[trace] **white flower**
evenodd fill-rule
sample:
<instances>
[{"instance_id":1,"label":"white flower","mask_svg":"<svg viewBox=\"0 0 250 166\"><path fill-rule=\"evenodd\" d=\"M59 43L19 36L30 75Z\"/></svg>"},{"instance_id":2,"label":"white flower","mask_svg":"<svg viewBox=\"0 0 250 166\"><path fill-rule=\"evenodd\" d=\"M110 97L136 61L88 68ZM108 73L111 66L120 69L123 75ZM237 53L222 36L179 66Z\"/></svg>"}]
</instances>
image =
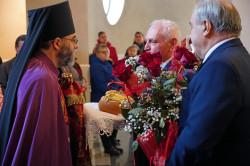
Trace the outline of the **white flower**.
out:
<instances>
[{"instance_id":1,"label":"white flower","mask_svg":"<svg viewBox=\"0 0 250 166\"><path fill-rule=\"evenodd\" d=\"M139 75L143 77L145 75L148 73L148 69L144 67L141 65L137 67L135 72L137 76L138 75L139 77Z\"/></svg>"},{"instance_id":2,"label":"white flower","mask_svg":"<svg viewBox=\"0 0 250 166\"><path fill-rule=\"evenodd\" d=\"M182 96L178 96L176 99L176 101L182 101Z\"/></svg>"},{"instance_id":3,"label":"white flower","mask_svg":"<svg viewBox=\"0 0 250 166\"><path fill-rule=\"evenodd\" d=\"M126 61L125 59L125 64L127 68L130 64L131 66L131 63L129 59L127 59Z\"/></svg>"},{"instance_id":4,"label":"white flower","mask_svg":"<svg viewBox=\"0 0 250 166\"><path fill-rule=\"evenodd\" d=\"M152 79L151 82L152 83L156 83L156 79Z\"/></svg>"}]
</instances>

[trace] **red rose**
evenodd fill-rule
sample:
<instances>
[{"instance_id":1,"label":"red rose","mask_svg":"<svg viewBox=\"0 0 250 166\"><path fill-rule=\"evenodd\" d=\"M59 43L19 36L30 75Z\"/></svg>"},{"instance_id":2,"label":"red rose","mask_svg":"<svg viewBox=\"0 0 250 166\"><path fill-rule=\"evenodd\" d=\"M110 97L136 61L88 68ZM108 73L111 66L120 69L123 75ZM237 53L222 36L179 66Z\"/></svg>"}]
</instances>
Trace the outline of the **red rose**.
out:
<instances>
[{"instance_id":1,"label":"red rose","mask_svg":"<svg viewBox=\"0 0 250 166\"><path fill-rule=\"evenodd\" d=\"M183 55L185 50L187 49L184 47L176 46L174 50L174 59L179 61Z\"/></svg>"},{"instance_id":2,"label":"red rose","mask_svg":"<svg viewBox=\"0 0 250 166\"><path fill-rule=\"evenodd\" d=\"M153 59L152 58L151 54L148 52L146 52L142 54L139 56L139 62L142 66L147 67L150 62L152 62Z\"/></svg>"},{"instance_id":3,"label":"red rose","mask_svg":"<svg viewBox=\"0 0 250 166\"><path fill-rule=\"evenodd\" d=\"M193 68L195 62L199 62L198 61L196 57L193 53L189 52L187 48L184 47L176 46L174 50L174 59L180 61L181 65L185 67L184 68L190 69Z\"/></svg>"},{"instance_id":4,"label":"red rose","mask_svg":"<svg viewBox=\"0 0 250 166\"><path fill-rule=\"evenodd\" d=\"M161 73L161 71L160 62L156 61L152 61L148 66L148 69L151 76L158 77Z\"/></svg>"},{"instance_id":5,"label":"red rose","mask_svg":"<svg viewBox=\"0 0 250 166\"><path fill-rule=\"evenodd\" d=\"M189 52L189 53L184 55L187 60L188 60L188 65L187 63L184 67L188 69L192 69L194 66L196 61L197 62L198 62L197 58L193 53Z\"/></svg>"},{"instance_id":6,"label":"red rose","mask_svg":"<svg viewBox=\"0 0 250 166\"><path fill-rule=\"evenodd\" d=\"M159 52L151 54L150 52L144 52L146 53L142 53L139 58L139 63L145 67L148 67L149 63L152 63L150 62L155 61L162 62L162 58Z\"/></svg>"},{"instance_id":7,"label":"red rose","mask_svg":"<svg viewBox=\"0 0 250 166\"><path fill-rule=\"evenodd\" d=\"M185 56L182 56L180 60L181 65L185 67L186 66L188 66L188 62L189 63Z\"/></svg>"},{"instance_id":8,"label":"red rose","mask_svg":"<svg viewBox=\"0 0 250 166\"><path fill-rule=\"evenodd\" d=\"M151 54L153 61L157 61L161 63L162 62L162 58L159 52Z\"/></svg>"},{"instance_id":9,"label":"red rose","mask_svg":"<svg viewBox=\"0 0 250 166\"><path fill-rule=\"evenodd\" d=\"M127 68L125 64L125 59L121 59L123 60L119 60L115 62L114 62L112 66L113 66L113 71L112 76L117 77L119 80L124 82L128 80L131 76L132 67L130 64Z\"/></svg>"}]
</instances>

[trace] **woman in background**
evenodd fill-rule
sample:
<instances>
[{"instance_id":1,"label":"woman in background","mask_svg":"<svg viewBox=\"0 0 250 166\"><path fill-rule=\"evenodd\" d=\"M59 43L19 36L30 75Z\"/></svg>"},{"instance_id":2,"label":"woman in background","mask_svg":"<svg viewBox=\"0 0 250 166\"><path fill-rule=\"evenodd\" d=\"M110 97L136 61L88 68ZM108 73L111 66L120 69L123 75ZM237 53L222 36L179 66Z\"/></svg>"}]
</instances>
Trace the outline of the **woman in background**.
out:
<instances>
[{"instance_id":1,"label":"woman in background","mask_svg":"<svg viewBox=\"0 0 250 166\"><path fill-rule=\"evenodd\" d=\"M99 101L103 95L104 97L105 93L110 89L107 88L107 84L113 80L114 81L118 81L118 78L112 76L113 71L112 70L112 65L108 62L109 56L109 50L107 46L103 44L100 44L96 46L94 51L95 53L90 56L90 68L91 88L91 102L99 102ZM116 147L117 143L116 138L115 140L117 134L117 130L113 130L113 132L111 136L107 137L105 134L100 136L105 150L104 153L107 153L111 155L119 155L124 151L120 148ZM115 84L112 84L108 87L115 90L119 88L119 85Z\"/></svg>"}]
</instances>

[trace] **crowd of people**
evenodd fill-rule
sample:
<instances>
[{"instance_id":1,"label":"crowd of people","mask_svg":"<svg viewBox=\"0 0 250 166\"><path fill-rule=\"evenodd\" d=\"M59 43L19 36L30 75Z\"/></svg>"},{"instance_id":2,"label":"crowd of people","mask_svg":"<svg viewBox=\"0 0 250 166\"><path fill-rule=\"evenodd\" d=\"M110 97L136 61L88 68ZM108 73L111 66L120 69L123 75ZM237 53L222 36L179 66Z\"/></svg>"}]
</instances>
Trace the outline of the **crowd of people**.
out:
<instances>
[{"instance_id":1,"label":"crowd of people","mask_svg":"<svg viewBox=\"0 0 250 166\"><path fill-rule=\"evenodd\" d=\"M16 57L4 63L0 60L0 90L3 94L3 104L0 114L0 165L76 165L80 164L87 165L92 165L87 141L83 115L85 99L84 93L88 88L85 83L81 68L74 55L75 51L78 47L78 42L68 1L54 5L28 11L29 24L27 35L20 35L15 42ZM231 2L224 0L206 0L198 3L193 11L190 21L191 30L189 38L193 50L202 63L195 73L188 73L189 86L182 94L183 99L180 114L178 139L170 156L166 161L166 165L170 166L209 165L250 165L250 133L248 126L250 115L250 91L247 87L250 83L250 56L240 40L239 36L242 28L239 13ZM135 32L133 43L127 49L123 58L135 57L145 52L158 53L162 56L161 70L167 70L171 64L174 48L181 43L181 31L176 22L163 19L153 21L150 25L144 40L143 32ZM91 87L91 102L98 102L110 88L116 90L120 88L118 84L106 85L112 81L120 81L112 75L112 64L118 60L116 48L109 42L105 32L99 31L97 42L89 58ZM104 148L104 152L113 155L119 155L123 153L123 149L119 148L119 141L116 137L118 130L113 130L112 136L100 135ZM134 153L133 165L138 166L148 166L150 162L139 147ZM132 132L133 140L137 139L136 135Z\"/></svg>"}]
</instances>

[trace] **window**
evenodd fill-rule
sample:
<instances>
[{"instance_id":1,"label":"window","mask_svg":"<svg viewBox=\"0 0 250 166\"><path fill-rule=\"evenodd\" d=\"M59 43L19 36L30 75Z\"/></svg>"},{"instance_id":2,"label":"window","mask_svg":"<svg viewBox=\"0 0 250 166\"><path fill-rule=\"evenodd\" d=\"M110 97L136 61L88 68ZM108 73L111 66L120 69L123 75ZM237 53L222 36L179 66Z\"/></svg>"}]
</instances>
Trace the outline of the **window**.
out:
<instances>
[{"instance_id":1,"label":"window","mask_svg":"<svg viewBox=\"0 0 250 166\"><path fill-rule=\"evenodd\" d=\"M125 0L102 0L105 13L108 21L111 25L115 25L119 20L122 14L125 2Z\"/></svg>"}]
</instances>

